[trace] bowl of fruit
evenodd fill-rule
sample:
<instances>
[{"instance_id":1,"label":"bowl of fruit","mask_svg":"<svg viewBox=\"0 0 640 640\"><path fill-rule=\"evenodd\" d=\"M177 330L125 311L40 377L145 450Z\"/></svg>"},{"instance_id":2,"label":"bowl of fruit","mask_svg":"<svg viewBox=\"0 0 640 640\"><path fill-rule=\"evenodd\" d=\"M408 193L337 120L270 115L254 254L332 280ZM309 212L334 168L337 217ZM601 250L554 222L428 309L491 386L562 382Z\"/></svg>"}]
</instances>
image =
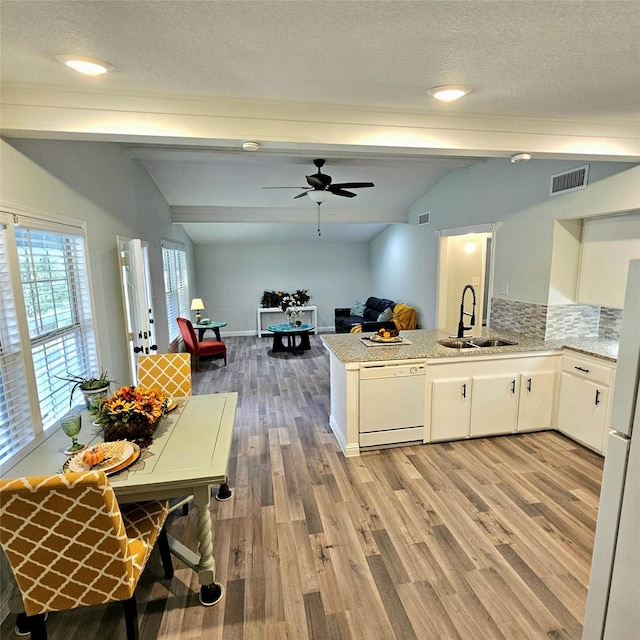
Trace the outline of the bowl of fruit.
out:
<instances>
[{"instance_id":1,"label":"bowl of fruit","mask_svg":"<svg viewBox=\"0 0 640 640\"><path fill-rule=\"evenodd\" d=\"M401 342L402 340L397 329L383 328L372 335L369 339L375 342L387 342L391 343L396 342Z\"/></svg>"}]
</instances>

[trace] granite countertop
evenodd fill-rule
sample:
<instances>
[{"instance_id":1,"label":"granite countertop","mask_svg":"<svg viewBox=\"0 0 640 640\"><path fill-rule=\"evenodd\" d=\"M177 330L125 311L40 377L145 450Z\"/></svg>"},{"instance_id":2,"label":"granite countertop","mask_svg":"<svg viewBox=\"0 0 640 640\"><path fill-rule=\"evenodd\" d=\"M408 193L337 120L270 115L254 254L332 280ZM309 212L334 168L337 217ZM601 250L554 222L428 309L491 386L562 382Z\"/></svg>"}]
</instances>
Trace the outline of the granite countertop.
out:
<instances>
[{"instance_id":1,"label":"granite countertop","mask_svg":"<svg viewBox=\"0 0 640 640\"><path fill-rule=\"evenodd\" d=\"M474 334L473 338L503 339L518 343L510 346L490 347L474 349L453 349L441 345L436 341L450 339L450 333L445 330L424 330L402 331L401 335L413 344L406 344L365 346L359 338L372 334L323 334L321 337L327 348L341 361L345 363L387 361L411 359L422 359L476 357L486 355L549 351L567 349L615 363L617 359L618 341L598 338L585 338L544 340L529 338L513 332L485 328L478 334Z\"/></svg>"}]
</instances>

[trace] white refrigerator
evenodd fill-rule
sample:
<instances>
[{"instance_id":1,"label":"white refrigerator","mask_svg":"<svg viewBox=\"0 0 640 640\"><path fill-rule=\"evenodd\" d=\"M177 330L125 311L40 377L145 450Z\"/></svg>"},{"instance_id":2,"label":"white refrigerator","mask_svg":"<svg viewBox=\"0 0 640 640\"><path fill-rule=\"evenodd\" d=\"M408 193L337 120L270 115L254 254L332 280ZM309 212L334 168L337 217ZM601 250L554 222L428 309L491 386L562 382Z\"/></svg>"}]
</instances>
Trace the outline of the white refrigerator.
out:
<instances>
[{"instance_id":1,"label":"white refrigerator","mask_svg":"<svg viewBox=\"0 0 640 640\"><path fill-rule=\"evenodd\" d=\"M639 389L640 367L640 259L630 262L614 390L610 431L607 445L589 587L586 605L583 640L638 640L640 636L640 400Z\"/></svg>"}]
</instances>

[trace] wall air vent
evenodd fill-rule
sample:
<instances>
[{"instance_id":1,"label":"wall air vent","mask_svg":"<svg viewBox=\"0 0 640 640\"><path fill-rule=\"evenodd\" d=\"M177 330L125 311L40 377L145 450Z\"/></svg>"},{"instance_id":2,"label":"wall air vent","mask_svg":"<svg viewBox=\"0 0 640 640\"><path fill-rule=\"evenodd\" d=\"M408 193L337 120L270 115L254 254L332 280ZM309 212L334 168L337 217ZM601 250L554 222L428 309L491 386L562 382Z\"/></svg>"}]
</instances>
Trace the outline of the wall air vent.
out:
<instances>
[{"instance_id":1,"label":"wall air vent","mask_svg":"<svg viewBox=\"0 0 640 640\"><path fill-rule=\"evenodd\" d=\"M587 188L589 166L588 164L566 172L556 174L551 177L551 181L550 196L553 196L569 192Z\"/></svg>"},{"instance_id":2,"label":"wall air vent","mask_svg":"<svg viewBox=\"0 0 640 640\"><path fill-rule=\"evenodd\" d=\"M426 225L430 223L430 212L426 212L418 215L418 226Z\"/></svg>"}]
</instances>

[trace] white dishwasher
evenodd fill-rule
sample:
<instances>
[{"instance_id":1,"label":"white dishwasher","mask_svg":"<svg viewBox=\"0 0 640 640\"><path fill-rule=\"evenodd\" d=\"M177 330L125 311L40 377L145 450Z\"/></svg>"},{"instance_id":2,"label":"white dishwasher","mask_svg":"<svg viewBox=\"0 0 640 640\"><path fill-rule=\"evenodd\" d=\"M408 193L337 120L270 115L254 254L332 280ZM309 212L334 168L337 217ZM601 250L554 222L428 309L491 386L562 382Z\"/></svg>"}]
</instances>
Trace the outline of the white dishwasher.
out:
<instances>
[{"instance_id":1,"label":"white dishwasher","mask_svg":"<svg viewBox=\"0 0 640 640\"><path fill-rule=\"evenodd\" d=\"M363 366L360 370L359 401L359 443L361 447L404 443L417 441L422 442L425 418L425 399L426 371L424 362L413 363L381 364L372 363Z\"/></svg>"}]
</instances>

